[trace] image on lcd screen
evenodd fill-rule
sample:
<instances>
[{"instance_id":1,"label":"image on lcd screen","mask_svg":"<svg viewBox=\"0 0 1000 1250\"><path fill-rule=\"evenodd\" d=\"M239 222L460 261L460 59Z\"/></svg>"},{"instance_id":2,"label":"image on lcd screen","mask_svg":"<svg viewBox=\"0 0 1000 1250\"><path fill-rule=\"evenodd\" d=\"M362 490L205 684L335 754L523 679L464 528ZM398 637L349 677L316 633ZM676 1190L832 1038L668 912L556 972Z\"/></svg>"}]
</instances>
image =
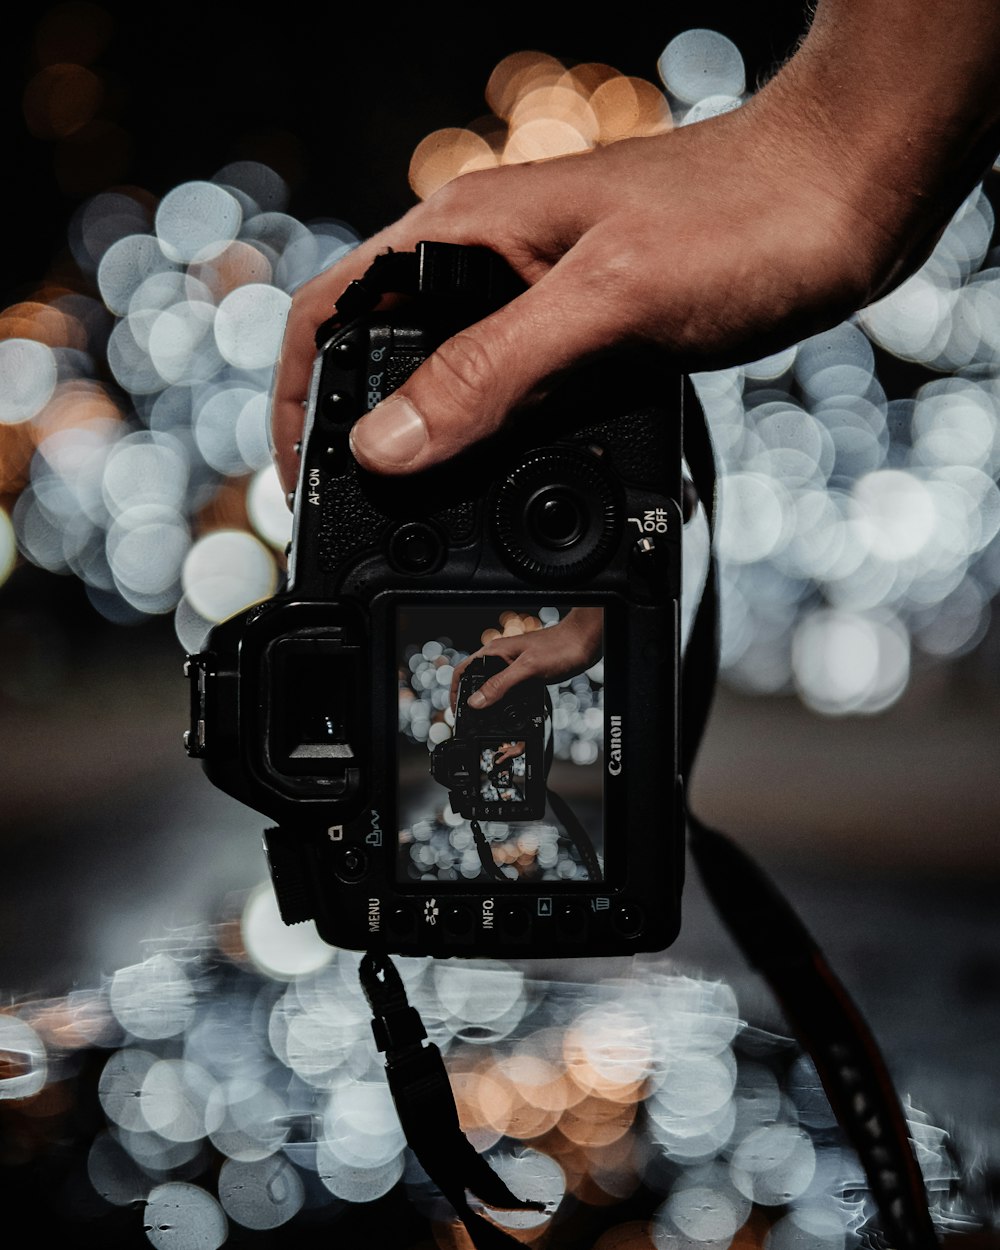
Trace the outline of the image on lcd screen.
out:
<instances>
[{"instance_id":1,"label":"image on lcd screen","mask_svg":"<svg viewBox=\"0 0 1000 1250\"><path fill-rule=\"evenodd\" d=\"M397 738L398 830L397 879L402 883L566 883L604 880L604 608L519 602L497 607L443 602L430 606L398 607L396 617L399 733Z\"/></svg>"}]
</instances>

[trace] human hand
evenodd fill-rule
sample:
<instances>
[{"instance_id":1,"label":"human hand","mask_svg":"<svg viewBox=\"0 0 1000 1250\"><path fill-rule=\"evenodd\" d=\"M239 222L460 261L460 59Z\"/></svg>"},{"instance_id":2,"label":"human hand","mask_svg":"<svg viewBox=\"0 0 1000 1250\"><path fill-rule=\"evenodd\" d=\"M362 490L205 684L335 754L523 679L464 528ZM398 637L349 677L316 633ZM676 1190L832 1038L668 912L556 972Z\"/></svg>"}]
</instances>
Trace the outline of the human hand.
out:
<instances>
[{"instance_id":1,"label":"human hand","mask_svg":"<svg viewBox=\"0 0 1000 1250\"><path fill-rule=\"evenodd\" d=\"M473 660L486 655L501 657L507 664L506 668L488 678L469 699L469 706L477 711L493 705L517 684L532 677L551 685L575 675L592 666L601 657L603 645L603 610L598 607L575 607L556 625L518 635L494 639L454 667L451 685L451 707L455 709L461 675Z\"/></svg>"},{"instance_id":2,"label":"human hand","mask_svg":"<svg viewBox=\"0 0 1000 1250\"><path fill-rule=\"evenodd\" d=\"M509 759L517 757L523 754L525 749L525 741L502 743L500 749L493 755L493 766L495 767Z\"/></svg>"},{"instance_id":3,"label":"human hand","mask_svg":"<svg viewBox=\"0 0 1000 1250\"><path fill-rule=\"evenodd\" d=\"M293 299L275 381L272 423L279 472L286 492L292 490L316 331L342 292L385 249L409 250L424 239L491 247L505 257L530 288L511 303L446 342L393 393L356 424L351 441L357 461L371 471L394 475L428 468L496 430L511 411L542 395L575 361L616 344L652 341L671 352L680 368L709 368L755 358L831 326L912 272L994 155L1000 131L1000 99L995 90L995 57L1000 44L1000 10L990 0L822 0L800 51L748 102L733 112L663 134L623 141L572 156L461 175L299 290Z\"/></svg>"},{"instance_id":4,"label":"human hand","mask_svg":"<svg viewBox=\"0 0 1000 1250\"><path fill-rule=\"evenodd\" d=\"M795 303L795 337L849 311L860 295L861 281L842 270L856 264L852 224L836 200L804 186L801 174L774 165L764 148L780 146L776 123L754 125L747 109L671 133L622 142L580 155L461 176L296 292L289 315L275 385L272 413L275 450L284 489L293 490L299 467L292 447L300 437L318 325L328 317L339 294L385 249L410 250L423 239L488 246L501 253L530 287L521 297L443 344L401 387L355 426L351 441L355 457L369 470L392 474L427 468L498 429L510 411L545 393L562 372L592 352L635 339L660 343L689 365L764 354L789 338L788 311ZM838 284L850 291L829 311L830 289ZM804 275L811 288L806 298L794 300Z\"/></svg>"}]
</instances>

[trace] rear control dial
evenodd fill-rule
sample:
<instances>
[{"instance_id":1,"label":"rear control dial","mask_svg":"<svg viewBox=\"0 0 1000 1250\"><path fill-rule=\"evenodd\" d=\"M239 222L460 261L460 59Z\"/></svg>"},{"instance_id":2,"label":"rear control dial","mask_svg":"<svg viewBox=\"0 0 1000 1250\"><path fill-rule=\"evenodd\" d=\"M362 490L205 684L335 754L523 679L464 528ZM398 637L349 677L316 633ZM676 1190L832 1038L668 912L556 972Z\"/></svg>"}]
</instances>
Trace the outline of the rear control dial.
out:
<instances>
[{"instance_id":1,"label":"rear control dial","mask_svg":"<svg viewBox=\"0 0 1000 1250\"><path fill-rule=\"evenodd\" d=\"M568 446L541 449L531 454L501 481L496 492L493 511L495 535L505 563L514 572L529 579L549 582L576 579L591 573L608 561L617 545L622 527L620 488L592 452Z\"/></svg>"}]
</instances>

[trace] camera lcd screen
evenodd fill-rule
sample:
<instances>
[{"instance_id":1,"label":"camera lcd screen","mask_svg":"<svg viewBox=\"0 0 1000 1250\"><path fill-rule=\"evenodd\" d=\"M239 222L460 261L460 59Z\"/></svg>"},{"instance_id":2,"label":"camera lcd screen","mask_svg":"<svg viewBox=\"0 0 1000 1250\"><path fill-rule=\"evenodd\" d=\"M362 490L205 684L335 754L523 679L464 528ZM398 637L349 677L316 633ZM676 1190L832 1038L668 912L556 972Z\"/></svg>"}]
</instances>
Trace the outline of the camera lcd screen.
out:
<instances>
[{"instance_id":1,"label":"camera lcd screen","mask_svg":"<svg viewBox=\"0 0 1000 1250\"><path fill-rule=\"evenodd\" d=\"M526 741L499 741L494 739L480 741L478 791L484 803L498 802L513 807L524 805L526 798Z\"/></svg>"},{"instance_id":2,"label":"camera lcd screen","mask_svg":"<svg viewBox=\"0 0 1000 1250\"><path fill-rule=\"evenodd\" d=\"M545 602L494 602L488 605L443 600L431 605L397 606L395 638L399 725L396 756L398 831L397 879L401 884L458 885L495 881L549 888L604 880L605 618L604 607Z\"/></svg>"}]
</instances>

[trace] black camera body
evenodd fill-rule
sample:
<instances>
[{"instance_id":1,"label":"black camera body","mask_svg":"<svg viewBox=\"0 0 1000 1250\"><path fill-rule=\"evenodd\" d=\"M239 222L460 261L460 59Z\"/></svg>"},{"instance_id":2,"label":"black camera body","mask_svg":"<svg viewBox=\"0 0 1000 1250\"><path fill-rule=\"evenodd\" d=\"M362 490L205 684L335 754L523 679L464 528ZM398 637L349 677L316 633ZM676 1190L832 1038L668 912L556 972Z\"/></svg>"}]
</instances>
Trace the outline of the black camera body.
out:
<instances>
[{"instance_id":1,"label":"black camera body","mask_svg":"<svg viewBox=\"0 0 1000 1250\"><path fill-rule=\"evenodd\" d=\"M485 655L474 660L460 677L454 713L454 736L437 744L430 755L431 776L448 788L451 810L468 820L512 820L520 822L543 819L545 811L545 688L537 678L517 685L499 704L477 712L467 701L492 676L507 666L498 656Z\"/></svg>"},{"instance_id":2,"label":"black camera body","mask_svg":"<svg viewBox=\"0 0 1000 1250\"><path fill-rule=\"evenodd\" d=\"M264 845L284 921L315 920L321 937L335 946L416 954L510 957L625 954L668 947L679 931L684 859L684 810L678 762L682 376L654 349L615 350L556 381L545 399L513 415L500 434L439 468L400 478L369 474L354 461L347 438L354 422L404 381L444 340L494 310L522 288L507 266L488 251L429 242L386 259L380 280L344 297L317 339L319 349L306 412L286 588L212 628L201 653L187 659L193 709L186 744L214 784L274 821ZM584 618L596 643L576 668L512 686L506 701L477 711L468 697L518 650L569 637ZM454 709L449 691L455 667L475 655L462 674Z\"/></svg>"}]
</instances>

